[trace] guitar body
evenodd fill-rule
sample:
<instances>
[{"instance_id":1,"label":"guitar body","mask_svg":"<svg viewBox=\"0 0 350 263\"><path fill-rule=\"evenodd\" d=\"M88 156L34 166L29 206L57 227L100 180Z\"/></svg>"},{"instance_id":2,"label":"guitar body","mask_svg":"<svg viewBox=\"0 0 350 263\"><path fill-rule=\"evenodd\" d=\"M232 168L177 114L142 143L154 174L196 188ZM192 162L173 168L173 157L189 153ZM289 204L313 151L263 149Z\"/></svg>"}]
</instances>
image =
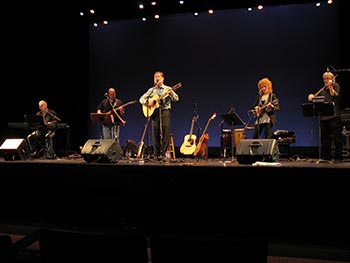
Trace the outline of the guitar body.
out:
<instances>
[{"instance_id":1,"label":"guitar body","mask_svg":"<svg viewBox=\"0 0 350 263\"><path fill-rule=\"evenodd\" d=\"M202 156L206 155L207 151L209 136L210 135L206 133L202 135L199 142L198 143L194 152L194 156L198 156L196 155Z\"/></svg>"},{"instance_id":2,"label":"guitar body","mask_svg":"<svg viewBox=\"0 0 350 263\"><path fill-rule=\"evenodd\" d=\"M142 106L142 110L145 117L151 117L155 109L159 108L160 106L160 101L169 95L167 90L161 95L155 94L147 101L151 101L154 103L150 106L148 106L143 104ZM183 83L179 82L170 89L174 90L174 91L182 86L182 84Z\"/></svg>"},{"instance_id":3,"label":"guitar body","mask_svg":"<svg viewBox=\"0 0 350 263\"><path fill-rule=\"evenodd\" d=\"M198 116L194 116L192 119L191 129L190 130L190 134L185 136L184 141L180 148L180 153L184 154L185 155L192 155L194 152L196 148L196 146L197 136L192 134L194 125L194 122L196 122L198 118Z\"/></svg>"},{"instance_id":4,"label":"guitar body","mask_svg":"<svg viewBox=\"0 0 350 263\"><path fill-rule=\"evenodd\" d=\"M197 136L195 135L187 135L184 137L184 141L180 148L180 153L184 154L185 155L192 155L194 152L196 148L196 144Z\"/></svg>"},{"instance_id":5,"label":"guitar body","mask_svg":"<svg viewBox=\"0 0 350 263\"><path fill-rule=\"evenodd\" d=\"M212 120L216 117L216 113L214 113L209 119L203 132L201 136L194 152L194 156L198 156L196 155L202 156L207 155L208 142L209 138L209 134L207 133L206 132L209 125L211 121Z\"/></svg>"},{"instance_id":6,"label":"guitar body","mask_svg":"<svg viewBox=\"0 0 350 263\"><path fill-rule=\"evenodd\" d=\"M156 94L149 99L149 101L153 101L154 104L151 106L142 105L142 109L144 116L148 118L149 117L152 115L155 109L159 108L160 104L159 106L159 97L161 97L157 94Z\"/></svg>"},{"instance_id":7,"label":"guitar body","mask_svg":"<svg viewBox=\"0 0 350 263\"><path fill-rule=\"evenodd\" d=\"M259 109L254 111L254 117L256 118L260 118L265 112L266 114L267 106L268 108L268 104L267 104L263 106L259 106L261 107ZM273 105L277 105L275 104L278 103L278 100L276 99L271 102Z\"/></svg>"}]
</instances>

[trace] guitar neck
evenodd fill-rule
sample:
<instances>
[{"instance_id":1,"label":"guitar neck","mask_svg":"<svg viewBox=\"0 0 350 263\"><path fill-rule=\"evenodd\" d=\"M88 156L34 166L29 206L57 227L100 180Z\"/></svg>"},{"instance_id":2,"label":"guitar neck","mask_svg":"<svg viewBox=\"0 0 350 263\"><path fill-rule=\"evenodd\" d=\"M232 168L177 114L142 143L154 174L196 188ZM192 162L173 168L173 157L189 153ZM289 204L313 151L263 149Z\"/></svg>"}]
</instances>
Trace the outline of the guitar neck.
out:
<instances>
[{"instance_id":1,"label":"guitar neck","mask_svg":"<svg viewBox=\"0 0 350 263\"><path fill-rule=\"evenodd\" d=\"M191 126L189 137L191 139L193 132L194 124L197 119L196 117L193 117L192 121Z\"/></svg>"},{"instance_id":2,"label":"guitar neck","mask_svg":"<svg viewBox=\"0 0 350 263\"><path fill-rule=\"evenodd\" d=\"M131 101L121 105L116 108L115 110L119 110L123 107L125 107L132 104L136 103L136 100L132 101Z\"/></svg>"},{"instance_id":3,"label":"guitar neck","mask_svg":"<svg viewBox=\"0 0 350 263\"><path fill-rule=\"evenodd\" d=\"M168 88L167 88L162 95L158 98L158 102L159 102L166 97L170 95L169 94L167 91ZM182 86L182 84L180 83L178 83L172 87L170 88L174 91Z\"/></svg>"},{"instance_id":4,"label":"guitar neck","mask_svg":"<svg viewBox=\"0 0 350 263\"><path fill-rule=\"evenodd\" d=\"M264 110L268 107L269 103L265 104L264 107L263 105L261 109ZM274 104L278 102L278 100L274 100L270 103Z\"/></svg>"},{"instance_id":5,"label":"guitar neck","mask_svg":"<svg viewBox=\"0 0 350 263\"><path fill-rule=\"evenodd\" d=\"M211 120L211 118L210 118L207 123L205 128L201 136L200 141L202 141L207 131L209 124Z\"/></svg>"},{"instance_id":6,"label":"guitar neck","mask_svg":"<svg viewBox=\"0 0 350 263\"><path fill-rule=\"evenodd\" d=\"M214 119L216 117L216 113L214 113L209 119L206 124L203 132L201 137L200 138L195 151L194 153L195 157L197 154L203 155L204 153L204 149L206 145L209 138L207 135L207 130L209 126L210 121ZM206 142L203 141L207 140L206 141Z\"/></svg>"}]
</instances>

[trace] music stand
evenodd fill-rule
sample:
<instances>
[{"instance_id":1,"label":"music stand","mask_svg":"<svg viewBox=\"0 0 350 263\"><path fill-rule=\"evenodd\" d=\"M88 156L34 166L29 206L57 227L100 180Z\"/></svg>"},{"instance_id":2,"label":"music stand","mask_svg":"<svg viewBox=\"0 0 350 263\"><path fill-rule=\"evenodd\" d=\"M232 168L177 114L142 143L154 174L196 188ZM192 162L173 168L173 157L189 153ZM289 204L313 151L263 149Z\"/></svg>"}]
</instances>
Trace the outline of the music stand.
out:
<instances>
[{"instance_id":1,"label":"music stand","mask_svg":"<svg viewBox=\"0 0 350 263\"><path fill-rule=\"evenodd\" d=\"M320 122L321 124L320 117L323 116L333 116L334 114L334 103L332 102L324 102L316 100L312 100L314 101L311 103L303 103L302 106L303 115L304 117L308 117L317 116L318 120L318 124L319 142L318 140L319 146L318 152L319 154L319 158L317 162L315 163L330 163L330 161L326 160L322 160L321 155L321 127Z\"/></svg>"},{"instance_id":2,"label":"music stand","mask_svg":"<svg viewBox=\"0 0 350 263\"><path fill-rule=\"evenodd\" d=\"M114 124L114 120L111 114L109 113L90 113L90 117L93 123L100 124Z\"/></svg>"},{"instance_id":3,"label":"music stand","mask_svg":"<svg viewBox=\"0 0 350 263\"><path fill-rule=\"evenodd\" d=\"M234 152L234 148L232 140L233 140L233 135L234 129L233 131L233 126L238 125L244 125L244 123L240 117L234 112L233 113L223 114L220 115L221 117L227 125L231 127L231 148L232 160L231 160L233 163Z\"/></svg>"},{"instance_id":4,"label":"music stand","mask_svg":"<svg viewBox=\"0 0 350 263\"><path fill-rule=\"evenodd\" d=\"M29 128L35 128L33 129L42 128L44 125L44 120L42 115L24 115L25 122L27 123Z\"/></svg>"}]
</instances>

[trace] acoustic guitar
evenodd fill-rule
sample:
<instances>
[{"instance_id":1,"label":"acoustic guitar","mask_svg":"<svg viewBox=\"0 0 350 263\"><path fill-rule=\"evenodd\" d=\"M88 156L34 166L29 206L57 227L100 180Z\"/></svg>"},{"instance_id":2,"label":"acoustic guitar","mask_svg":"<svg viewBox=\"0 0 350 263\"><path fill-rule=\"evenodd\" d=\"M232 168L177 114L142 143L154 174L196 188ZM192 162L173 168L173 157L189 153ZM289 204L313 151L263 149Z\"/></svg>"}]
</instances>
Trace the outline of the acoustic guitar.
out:
<instances>
[{"instance_id":1,"label":"acoustic guitar","mask_svg":"<svg viewBox=\"0 0 350 263\"><path fill-rule=\"evenodd\" d=\"M198 117L199 116L195 116L192 118L192 122L190 130L190 134L185 136L184 139L184 141L180 148L180 153L184 154L185 155L192 155L194 152L196 148L196 144L197 136L192 134L193 132L194 123L197 121Z\"/></svg>"},{"instance_id":2,"label":"acoustic guitar","mask_svg":"<svg viewBox=\"0 0 350 263\"><path fill-rule=\"evenodd\" d=\"M154 95L148 100L152 102L152 104L151 106L147 106L143 104L142 107L143 112L144 116L148 118L149 117L153 114L154 110L160 107L160 103L162 99L166 98L169 94L166 89L163 94L160 96L157 94ZM182 86L182 83L180 82L178 83L172 87L172 91L173 89L174 91Z\"/></svg>"},{"instance_id":3,"label":"acoustic guitar","mask_svg":"<svg viewBox=\"0 0 350 263\"><path fill-rule=\"evenodd\" d=\"M206 132L209 125L211 121L212 120L216 117L216 113L214 113L208 120L204 130L200 138L195 150L193 154L195 156L200 155L198 156L203 156L206 152L208 142L209 138L209 136Z\"/></svg>"},{"instance_id":4,"label":"acoustic guitar","mask_svg":"<svg viewBox=\"0 0 350 263\"><path fill-rule=\"evenodd\" d=\"M267 108L269 104L265 104L264 106L260 107L261 108L257 111L258 110L254 109L254 115L255 117L259 117L263 115L266 111L266 107ZM271 102L274 106L275 105L278 103L278 99L274 100Z\"/></svg>"}]
</instances>

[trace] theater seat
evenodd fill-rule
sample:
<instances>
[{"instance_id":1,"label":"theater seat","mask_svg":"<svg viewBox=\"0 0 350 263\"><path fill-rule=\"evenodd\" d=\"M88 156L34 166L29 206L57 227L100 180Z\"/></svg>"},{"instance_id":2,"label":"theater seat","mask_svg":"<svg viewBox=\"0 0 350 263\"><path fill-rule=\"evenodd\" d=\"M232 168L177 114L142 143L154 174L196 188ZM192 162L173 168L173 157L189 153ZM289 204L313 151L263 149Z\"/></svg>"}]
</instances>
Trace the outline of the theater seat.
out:
<instances>
[{"instance_id":1,"label":"theater seat","mask_svg":"<svg viewBox=\"0 0 350 263\"><path fill-rule=\"evenodd\" d=\"M267 263L268 257L268 247L267 242L259 240L233 239L224 239L208 237L190 236L153 236L151 239L152 263L191 263L195 262L206 263L220 262L241 263Z\"/></svg>"},{"instance_id":2,"label":"theater seat","mask_svg":"<svg viewBox=\"0 0 350 263\"><path fill-rule=\"evenodd\" d=\"M147 239L143 234L132 232L87 232L56 229L41 229L39 239L41 263L55 263L86 262L112 262L135 263L147 263L148 259L147 254Z\"/></svg>"}]
</instances>

